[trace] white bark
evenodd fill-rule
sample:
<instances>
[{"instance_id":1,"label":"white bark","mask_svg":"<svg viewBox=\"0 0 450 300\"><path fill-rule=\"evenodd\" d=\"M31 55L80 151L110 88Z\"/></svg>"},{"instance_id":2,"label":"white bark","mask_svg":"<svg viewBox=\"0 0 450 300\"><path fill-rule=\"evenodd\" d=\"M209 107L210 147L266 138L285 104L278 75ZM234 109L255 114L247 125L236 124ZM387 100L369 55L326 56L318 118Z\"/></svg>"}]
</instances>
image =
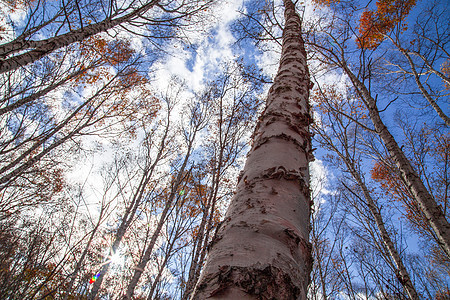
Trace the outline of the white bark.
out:
<instances>
[{"instance_id":1,"label":"white bark","mask_svg":"<svg viewBox=\"0 0 450 300\"><path fill-rule=\"evenodd\" d=\"M309 127L311 120L308 101L310 83L303 41L301 37L300 19L291 0L284 0L286 24L283 34L283 47L279 70L267 99L267 106L260 119L254 134L254 142L238 184L236 194L233 198L224 220L211 243L209 255L199 282L191 299L305 299L312 265L311 248L308 238L309 234L310 200L308 163L312 157Z\"/></svg>"},{"instance_id":2,"label":"white bark","mask_svg":"<svg viewBox=\"0 0 450 300\"><path fill-rule=\"evenodd\" d=\"M443 212L433 197L429 192L418 175L417 175L409 161L386 126L384 124L380 116L377 108L375 99L371 95L364 84L353 74L345 62L341 62L343 68L345 72L349 77L359 94L366 104L373 124L377 132L382 139L387 149L400 171L401 178L405 181L409 190L417 201L426 218L428 223L430 224L438 239L439 246L443 249L447 256L450 257L450 225Z\"/></svg>"},{"instance_id":3,"label":"white bark","mask_svg":"<svg viewBox=\"0 0 450 300\"><path fill-rule=\"evenodd\" d=\"M132 20L137 17L150 10L153 6L157 4L158 0L152 0L139 8L123 16L114 19L108 18L98 23L92 24L64 34L43 40L37 41L20 41L15 40L7 44L0 45L0 57L6 57L22 50L29 50L24 53L0 60L0 74L5 72L14 70L38 60L43 57L56 50L69 45L75 42L79 42L87 38L102 32L105 32L122 23Z\"/></svg>"},{"instance_id":4,"label":"white bark","mask_svg":"<svg viewBox=\"0 0 450 300\"><path fill-rule=\"evenodd\" d=\"M115 237L115 239L111 248L110 255L114 255L118 249L125 234L135 217L136 212L140 205L148 184L153 177L153 173L157 165L163 157L163 154L166 147L166 140L169 132L170 120L168 115L167 125L158 148L158 154L153 162L145 171L138 186L130 204L122 217L122 222L119 227ZM100 275L94 283L89 295L88 299L95 300L100 289L105 276L109 269L111 263L105 263L100 271Z\"/></svg>"},{"instance_id":5,"label":"white bark","mask_svg":"<svg viewBox=\"0 0 450 300\"><path fill-rule=\"evenodd\" d=\"M375 221L385 248L389 254L395 265L397 278L405 290L411 300L418 300L419 297L409 275L409 273L403 263L403 261L398 252L386 228L382 217L367 187L360 176L355 167L348 157L343 156L341 153L338 153L344 161L348 169L363 192L368 207Z\"/></svg>"},{"instance_id":6,"label":"white bark","mask_svg":"<svg viewBox=\"0 0 450 300\"><path fill-rule=\"evenodd\" d=\"M195 137L197 133L198 126L193 133L189 138L187 149L182 166L181 167L171 189L170 195L166 201L164 209L160 215L160 218L151 238L139 262L135 268L133 275L127 287L127 289L123 299L132 299L135 289L139 281L141 276L145 269L149 261L158 237L160 235L162 228L165 223L177 194L177 191L183 179L186 175L185 171L190 157Z\"/></svg>"}]
</instances>

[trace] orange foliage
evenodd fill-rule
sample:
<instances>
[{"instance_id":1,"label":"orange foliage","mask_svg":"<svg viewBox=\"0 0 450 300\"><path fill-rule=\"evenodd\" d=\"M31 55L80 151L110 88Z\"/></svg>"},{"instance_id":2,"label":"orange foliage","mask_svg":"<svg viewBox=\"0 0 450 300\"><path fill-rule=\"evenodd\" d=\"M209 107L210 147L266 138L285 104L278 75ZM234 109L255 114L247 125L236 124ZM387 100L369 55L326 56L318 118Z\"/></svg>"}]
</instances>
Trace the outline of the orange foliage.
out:
<instances>
[{"instance_id":1,"label":"orange foliage","mask_svg":"<svg viewBox=\"0 0 450 300\"><path fill-rule=\"evenodd\" d=\"M84 57L91 57L96 56L101 57L102 60L110 65L116 65L122 62L124 62L130 59L134 52L130 47L130 42L120 40L108 41L98 36L94 36L87 39L83 42L80 49Z\"/></svg>"},{"instance_id":2,"label":"orange foliage","mask_svg":"<svg viewBox=\"0 0 450 300\"><path fill-rule=\"evenodd\" d=\"M450 299L450 290L448 289L445 291L438 291L435 296L435 300L443 300Z\"/></svg>"},{"instance_id":3,"label":"orange foliage","mask_svg":"<svg viewBox=\"0 0 450 300\"><path fill-rule=\"evenodd\" d=\"M441 66L441 71L445 76L450 77L450 59L447 59ZM450 90L450 85L447 83L445 83L445 88L448 90Z\"/></svg>"},{"instance_id":4,"label":"orange foliage","mask_svg":"<svg viewBox=\"0 0 450 300\"><path fill-rule=\"evenodd\" d=\"M359 47L369 49L375 49L384 39L384 35L393 29L394 29L397 24L404 20L410 11L416 4L416 0L379 0L375 3L377 7L376 11L364 11L360 19L359 32L361 36L359 40ZM406 24L404 24L402 30L407 30Z\"/></svg>"},{"instance_id":5,"label":"orange foliage","mask_svg":"<svg viewBox=\"0 0 450 300\"><path fill-rule=\"evenodd\" d=\"M202 218L204 213L211 213L209 206L211 205L210 200L211 192L209 186L199 182L199 178L195 177L200 175L188 174L183 183L178 188L176 192L177 201L175 203L182 213L181 215L183 219L191 219ZM222 216L218 207L215 207L212 218L212 222L211 226L214 228L219 224ZM156 204L162 207L166 204L165 201L170 196L170 188L163 191L161 199L162 201ZM189 234L191 238L195 238L201 233L199 224L198 224L192 228ZM172 175L172 180L176 180L176 176Z\"/></svg>"},{"instance_id":6,"label":"orange foliage","mask_svg":"<svg viewBox=\"0 0 450 300\"><path fill-rule=\"evenodd\" d=\"M371 178L380 183L381 186L387 196L391 196L393 200L403 203L406 210L406 218L418 227L420 233L421 230L419 228L427 230L429 227L428 223L419 206L417 202L411 195L407 189L402 183L401 177L385 164L381 162L376 162L371 170Z\"/></svg>"},{"instance_id":7,"label":"orange foliage","mask_svg":"<svg viewBox=\"0 0 450 300\"><path fill-rule=\"evenodd\" d=\"M9 9L13 12L17 10L24 9L28 8L32 6L33 2L36 2L36 0L4 0L3 3L6 4Z\"/></svg>"},{"instance_id":8,"label":"orange foliage","mask_svg":"<svg viewBox=\"0 0 450 300\"><path fill-rule=\"evenodd\" d=\"M314 3L318 5L332 6L330 5L334 3L338 3L341 1L339 0L313 0Z\"/></svg>"},{"instance_id":9,"label":"orange foliage","mask_svg":"<svg viewBox=\"0 0 450 300\"><path fill-rule=\"evenodd\" d=\"M83 58L79 60L78 65L81 69L87 68L85 65L95 61L99 64L109 66L114 66L126 62L131 59L134 53L130 46L129 42L125 41L109 41L97 36L86 39L80 46L80 52ZM95 68L95 72L85 72L75 78L75 82L85 84L91 84L96 82L102 78L110 79L108 70L104 67Z\"/></svg>"},{"instance_id":10,"label":"orange foliage","mask_svg":"<svg viewBox=\"0 0 450 300\"><path fill-rule=\"evenodd\" d=\"M144 116L147 122L154 117L159 109L159 99L155 98L150 90L148 79L132 66L133 62L132 59L135 52L130 46L130 42L117 40L109 41L99 36L95 36L87 39L79 45L79 50L82 56L76 65L84 72L73 79L73 84L86 87L88 85L109 81L114 79L114 83L110 84L108 89L103 92L101 97L97 97L96 102L91 103L78 113L80 118L96 113L99 104L102 104L103 116L96 121L94 126L101 127L105 125L107 119L113 116L118 117L122 117L121 121L130 121L126 123L120 122L127 127L124 132L129 134L134 138L137 128L140 124L137 119ZM118 66L120 63L125 65L118 68L122 70L115 79L111 67ZM98 66L94 68L90 67L92 64Z\"/></svg>"},{"instance_id":11,"label":"orange foliage","mask_svg":"<svg viewBox=\"0 0 450 300\"><path fill-rule=\"evenodd\" d=\"M342 93L341 91L337 90L335 86L329 85L324 85L319 89L315 89L311 94L311 99L320 113L325 114L332 113L339 114L339 112L344 112L348 115L357 120L367 119L368 117L366 108L364 104L361 99L357 97L349 91L347 94Z\"/></svg>"}]
</instances>

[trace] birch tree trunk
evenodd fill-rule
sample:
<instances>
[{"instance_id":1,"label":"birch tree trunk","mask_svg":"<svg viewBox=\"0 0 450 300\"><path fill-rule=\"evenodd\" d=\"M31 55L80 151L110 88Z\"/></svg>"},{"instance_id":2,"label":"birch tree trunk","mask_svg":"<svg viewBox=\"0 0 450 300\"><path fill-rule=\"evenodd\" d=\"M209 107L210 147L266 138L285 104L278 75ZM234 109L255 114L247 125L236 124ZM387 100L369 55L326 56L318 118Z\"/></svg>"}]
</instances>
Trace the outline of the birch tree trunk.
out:
<instances>
[{"instance_id":1,"label":"birch tree trunk","mask_svg":"<svg viewBox=\"0 0 450 300\"><path fill-rule=\"evenodd\" d=\"M442 120L444 121L447 126L450 126L450 119L439 106L433 98L428 92L422 83L413 61L409 54L408 55L407 51L399 47L400 52L403 54L408 61L409 64L416 83L420 91L424 97Z\"/></svg>"},{"instance_id":2,"label":"birch tree trunk","mask_svg":"<svg viewBox=\"0 0 450 300\"><path fill-rule=\"evenodd\" d=\"M67 33L43 40L37 41L24 41L20 39L11 41L11 42L0 45L0 57L4 57L7 59L0 59L0 74L5 72L14 70L38 60L43 57L56 50L69 45L73 43L78 42L102 32L105 32L116 26L132 20L140 16L152 8L159 1L153 0L125 15L114 19L108 18L98 23L92 24ZM12 56L15 53L23 51L26 48L26 52L18 55Z\"/></svg>"},{"instance_id":3,"label":"birch tree trunk","mask_svg":"<svg viewBox=\"0 0 450 300\"><path fill-rule=\"evenodd\" d=\"M345 163L349 171L362 191L368 207L373 217L380 234L385 250L393 261L397 278L411 300L416 300L420 299L414 285L411 280L409 273L404 264L402 259L395 246L384 224L380 211L370 193L368 188L361 177L361 174L357 171L356 167L349 157L340 152L336 151Z\"/></svg>"},{"instance_id":4,"label":"birch tree trunk","mask_svg":"<svg viewBox=\"0 0 450 300\"><path fill-rule=\"evenodd\" d=\"M92 120L95 116L97 111L104 101L106 101L106 98L102 100L91 109L93 110L86 115L86 119L81 119L69 133L44 148L37 154L29 158L29 156L39 149L48 141L58 133L62 131L71 121L74 121L79 114L81 112L106 91L114 81L117 76L116 76L110 80L93 95L80 105L75 110L56 126L43 136L35 138L36 141L29 148L8 164L0 168L0 174L4 174L0 179L0 190L6 188L10 183L13 180L22 174L54 149L76 136L85 128L90 126ZM12 168L12 171L5 173Z\"/></svg>"},{"instance_id":5,"label":"birch tree trunk","mask_svg":"<svg viewBox=\"0 0 450 300\"><path fill-rule=\"evenodd\" d=\"M436 234L439 245L444 251L449 258L450 256L450 225L442 210L425 186L421 179L416 173L411 164L394 138L382 121L376 104L376 100L372 97L369 91L366 87L349 68L345 61L341 61L342 68L349 77L361 98L363 99L368 109L370 118L377 132L383 141L389 153L399 169L401 177L412 194L417 201L427 220Z\"/></svg>"},{"instance_id":6,"label":"birch tree trunk","mask_svg":"<svg viewBox=\"0 0 450 300\"><path fill-rule=\"evenodd\" d=\"M356 154L360 151L356 147L355 141L360 138L358 126L357 128L348 125L358 120L352 120L347 123L343 120L341 111L336 110L328 114L327 125L319 126L315 126L315 132L320 138L319 143L325 148L336 154L343 161L342 171L350 173L357 185L363 193L365 201L361 199L367 206L373 218L368 223L375 222L377 228L382 242L381 244L374 236L373 243L380 246L380 251L388 255L383 255L385 259L393 268L396 276L399 282L403 287L410 300L418 300L419 297L408 271L405 266L401 256L385 225L380 209L377 204L365 182L361 169L360 160ZM323 106L323 111L332 111L333 102ZM342 182L343 185L347 190L358 198L361 198L353 190ZM322 282L323 294L326 295L325 284L323 279L321 270L319 270ZM340 98L338 102L344 102Z\"/></svg>"},{"instance_id":7,"label":"birch tree trunk","mask_svg":"<svg viewBox=\"0 0 450 300\"><path fill-rule=\"evenodd\" d=\"M22 106L32 102L62 86L66 83L87 71L94 68L95 64L87 68L78 70L73 72L64 78L48 86L43 89L23 98L4 107L0 108L0 116L4 114L12 111ZM5 103L13 97L9 97L11 98L6 98L2 99Z\"/></svg>"},{"instance_id":8,"label":"birch tree trunk","mask_svg":"<svg viewBox=\"0 0 450 300\"><path fill-rule=\"evenodd\" d=\"M309 112L308 100L310 83L303 41L301 36L300 19L291 0L284 0L286 25L284 29L282 54L278 73L268 95L266 109L261 116L254 134L254 142L243 171L239 177L236 194L233 198L224 220L210 244L210 250L204 270L191 299L305 299L312 265L311 248L308 238L310 229L310 196L308 162L312 159L309 126L312 121Z\"/></svg>"},{"instance_id":9,"label":"birch tree trunk","mask_svg":"<svg viewBox=\"0 0 450 300\"><path fill-rule=\"evenodd\" d=\"M385 226L380 212L376 205L374 200L371 196L369 191L362 179L354 168L354 166L349 170L359 186L362 190L368 206L371 213L374 218L377 227L380 233L385 249L389 254L395 265L396 270L395 271L398 280L405 290L411 300L416 300L420 299L407 270L400 255L397 250ZM347 167L349 165L346 159Z\"/></svg>"},{"instance_id":10,"label":"birch tree trunk","mask_svg":"<svg viewBox=\"0 0 450 300\"><path fill-rule=\"evenodd\" d=\"M444 121L447 126L450 126L450 117L445 114L445 113L439 106L430 94L422 83L416 66L411 56L407 50L401 47L398 42L391 37L387 35L385 35L387 39L389 39L392 43L398 50L407 60L411 70L409 73L405 69L400 69L405 73L413 76L416 83L420 91L429 104L433 108L440 118ZM445 82L450 85L450 80L441 73L436 71L427 60L421 54L417 55L422 58L422 59L428 67L427 71L435 74L441 78Z\"/></svg>"}]
</instances>

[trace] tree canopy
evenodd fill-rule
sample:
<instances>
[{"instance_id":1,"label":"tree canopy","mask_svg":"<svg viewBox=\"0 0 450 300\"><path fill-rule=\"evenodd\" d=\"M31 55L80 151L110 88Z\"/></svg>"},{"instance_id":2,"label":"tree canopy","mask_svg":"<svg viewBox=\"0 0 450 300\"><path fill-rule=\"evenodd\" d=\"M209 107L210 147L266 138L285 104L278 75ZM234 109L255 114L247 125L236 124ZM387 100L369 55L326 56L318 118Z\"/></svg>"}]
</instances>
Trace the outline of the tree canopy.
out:
<instances>
[{"instance_id":1,"label":"tree canopy","mask_svg":"<svg viewBox=\"0 0 450 300\"><path fill-rule=\"evenodd\" d=\"M256 299L448 299L450 295L450 198L450 52L450 9L445 1L378 0L374 1L337 1L185 0L75 1L6 0L0 8L0 296L12 299L198 299L234 293Z\"/></svg>"}]
</instances>

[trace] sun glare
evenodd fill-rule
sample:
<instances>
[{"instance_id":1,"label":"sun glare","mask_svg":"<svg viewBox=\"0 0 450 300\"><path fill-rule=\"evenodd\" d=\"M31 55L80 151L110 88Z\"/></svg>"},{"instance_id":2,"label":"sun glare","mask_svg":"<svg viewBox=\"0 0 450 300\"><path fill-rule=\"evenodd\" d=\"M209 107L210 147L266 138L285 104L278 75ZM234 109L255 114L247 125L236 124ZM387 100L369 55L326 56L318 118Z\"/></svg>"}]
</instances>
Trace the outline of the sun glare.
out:
<instances>
[{"instance_id":1,"label":"sun glare","mask_svg":"<svg viewBox=\"0 0 450 300\"><path fill-rule=\"evenodd\" d=\"M120 252L117 252L110 256L110 260L111 264L115 265L116 266L123 266L124 262L124 258L121 254Z\"/></svg>"}]
</instances>

